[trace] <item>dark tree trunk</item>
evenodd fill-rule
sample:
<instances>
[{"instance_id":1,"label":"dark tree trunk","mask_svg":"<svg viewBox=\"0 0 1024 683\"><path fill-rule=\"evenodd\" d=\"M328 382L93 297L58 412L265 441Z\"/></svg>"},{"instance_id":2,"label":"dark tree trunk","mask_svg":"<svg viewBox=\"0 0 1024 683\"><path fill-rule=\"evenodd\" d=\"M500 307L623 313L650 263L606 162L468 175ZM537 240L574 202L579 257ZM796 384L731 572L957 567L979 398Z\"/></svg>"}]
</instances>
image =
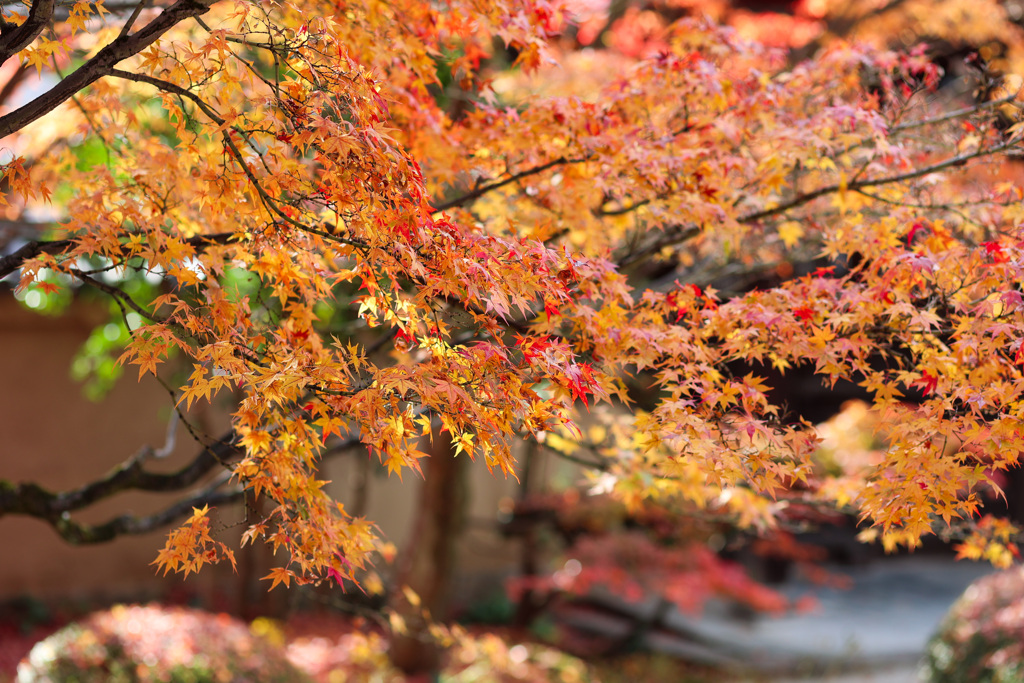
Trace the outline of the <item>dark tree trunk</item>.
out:
<instances>
[{"instance_id":1,"label":"dark tree trunk","mask_svg":"<svg viewBox=\"0 0 1024 683\"><path fill-rule=\"evenodd\" d=\"M465 478L467 459L465 455L457 458L446 434L435 434L432 445L427 449L431 456L423 463L424 477L410 540L400 556L391 607L405 622L407 629L404 634L393 634L389 655L392 664L415 680L428 680L440 670L442 650L428 633L429 621L423 617L424 609L432 620L442 621L446 615L448 592L455 563L455 542L462 527L468 495ZM410 588L419 597L420 606L413 606L406 598L402 586Z\"/></svg>"},{"instance_id":2,"label":"dark tree trunk","mask_svg":"<svg viewBox=\"0 0 1024 683\"><path fill-rule=\"evenodd\" d=\"M531 519L523 531L520 552L520 576L524 578L534 578L539 572L539 543L538 524ZM546 600L532 589L527 587L523 592L516 606L513 622L515 628L525 631L546 605ZM525 450L519 495L520 504L528 498L531 492L533 471L537 457L537 443L531 441Z\"/></svg>"}]
</instances>

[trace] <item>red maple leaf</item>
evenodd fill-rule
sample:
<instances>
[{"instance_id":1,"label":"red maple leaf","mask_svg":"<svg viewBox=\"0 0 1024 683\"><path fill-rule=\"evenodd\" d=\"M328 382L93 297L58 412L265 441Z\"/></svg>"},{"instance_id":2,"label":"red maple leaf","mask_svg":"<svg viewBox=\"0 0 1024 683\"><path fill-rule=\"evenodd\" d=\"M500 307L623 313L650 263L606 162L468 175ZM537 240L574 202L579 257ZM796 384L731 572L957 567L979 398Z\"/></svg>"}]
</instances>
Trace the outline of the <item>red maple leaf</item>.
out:
<instances>
[{"instance_id":1,"label":"red maple leaf","mask_svg":"<svg viewBox=\"0 0 1024 683\"><path fill-rule=\"evenodd\" d=\"M807 306L801 306L793 310L794 317L800 320L805 321L813 319L814 313L812 309Z\"/></svg>"},{"instance_id":2,"label":"red maple leaf","mask_svg":"<svg viewBox=\"0 0 1024 683\"><path fill-rule=\"evenodd\" d=\"M984 247L987 254L992 257L994 262L998 263L1002 263L1007 261L1009 257L1004 251L1003 245L994 241L987 242L983 242L980 246Z\"/></svg>"},{"instance_id":3,"label":"red maple leaf","mask_svg":"<svg viewBox=\"0 0 1024 683\"><path fill-rule=\"evenodd\" d=\"M560 311L553 301L549 299L545 299L544 308L545 313L549 322L552 316L556 316L560 314Z\"/></svg>"},{"instance_id":4,"label":"red maple leaf","mask_svg":"<svg viewBox=\"0 0 1024 683\"><path fill-rule=\"evenodd\" d=\"M938 381L938 376L926 370L923 370L921 379L917 380L912 384L921 386L922 392L926 395L935 393Z\"/></svg>"},{"instance_id":5,"label":"red maple leaf","mask_svg":"<svg viewBox=\"0 0 1024 683\"><path fill-rule=\"evenodd\" d=\"M910 247L913 243L916 236L919 232L923 232L928 229L920 222L915 222L908 233L906 238L907 246Z\"/></svg>"},{"instance_id":6,"label":"red maple leaf","mask_svg":"<svg viewBox=\"0 0 1024 683\"><path fill-rule=\"evenodd\" d=\"M552 345L552 340L546 337L537 339L533 339L525 337L518 337L517 344L523 349L524 359L528 362L539 356Z\"/></svg>"},{"instance_id":7,"label":"red maple leaf","mask_svg":"<svg viewBox=\"0 0 1024 683\"><path fill-rule=\"evenodd\" d=\"M589 410L588 394L592 394L595 383L592 366L588 363L579 363L568 368L566 375L567 384L574 401L578 399L583 401L586 406Z\"/></svg>"}]
</instances>

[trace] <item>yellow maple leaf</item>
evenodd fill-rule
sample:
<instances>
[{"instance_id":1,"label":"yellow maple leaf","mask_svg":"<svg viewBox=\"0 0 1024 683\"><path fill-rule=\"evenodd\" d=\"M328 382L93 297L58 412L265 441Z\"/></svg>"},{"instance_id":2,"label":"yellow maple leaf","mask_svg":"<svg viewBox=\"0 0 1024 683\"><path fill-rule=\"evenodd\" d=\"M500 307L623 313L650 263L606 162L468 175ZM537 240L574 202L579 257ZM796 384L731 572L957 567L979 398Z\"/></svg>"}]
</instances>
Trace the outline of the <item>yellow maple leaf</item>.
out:
<instances>
[{"instance_id":1,"label":"yellow maple leaf","mask_svg":"<svg viewBox=\"0 0 1024 683\"><path fill-rule=\"evenodd\" d=\"M779 226L778 231L779 236L787 248L792 248L798 243L805 233L803 226L798 221L788 221Z\"/></svg>"}]
</instances>

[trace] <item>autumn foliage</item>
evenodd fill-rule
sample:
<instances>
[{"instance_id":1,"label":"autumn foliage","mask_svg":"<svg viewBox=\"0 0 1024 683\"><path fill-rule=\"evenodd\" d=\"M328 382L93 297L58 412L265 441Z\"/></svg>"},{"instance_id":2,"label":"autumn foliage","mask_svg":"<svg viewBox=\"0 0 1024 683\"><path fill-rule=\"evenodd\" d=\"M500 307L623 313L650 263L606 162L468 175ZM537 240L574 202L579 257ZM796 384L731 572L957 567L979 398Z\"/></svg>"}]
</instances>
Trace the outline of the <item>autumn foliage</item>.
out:
<instances>
[{"instance_id":1,"label":"autumn foliage","mask_svg":"<svg viewBox=\"0 0 1024 683\"><path fill-rule=\"evenodd\" d=\"M257 636L258 630L224 614L208 614L194 609L133 605L116 605L110 610L93 613L81 621L70 624L37 644L19 667L17 680L26 682L64 680L87 682L119 681L173 681L204 680L228 683L257 679L271 682L312 681L287 660L283 647Z\"/></svg>"},{"instance_id":2,"label":"autumn foliage","mask_svg":"<svg viewBox=\"0 0 1024 683\"><path fill-rule=\"evenodd\" d=\"M8 6L0 46L26 69L63 76L52 89L0 116L9 158L4 165L6 215L18 219L47 207L56 220L47 233L4 257L0 275L20 270L19 296L42 303L70 288L88 286L112 296L128 334L119 361L145 377L175 358L190 367L175 396L179 411L223 393L237 397L229 453L194 431L210 465L228 472L216 486L240 486L269 503L241 534L241 543L266 542L279 552L270 585L359 579L378 544L373 525L332 500L317 469L326 452L359 443L395 477L419 474L433 425L450 440L457 454L512 478L523 438L595 466L600 489L629 506L664 500L759 530L773 529L795 504L855 510L888 547L913 546L941 526L962 525L968 554L1009 562L1014 529L983 521L979 493L1024 452L1024 315L1018 101L1009 85L980 101L937 94L942 73L923 48L898 53L860 43L834 42L803 63L705 20L684 19L659 25L656 41L637 50L573 51L571 15L546 0L363 2L177 1L110 12L102 3L78 2L56 12L37 1L26 15ZM820 466L815 428L778 405L765 376L810 367L828 385L847 379L866 391L886 436L882 456L839 472ZM159 555L160 569L188 573L232 554L210 535L206 503L218 501L211 488ZM597 436L576 426L588 410L604 427ZM80 164L84 143L102 151L100 163Z\"/></svg>"}]
</instances>

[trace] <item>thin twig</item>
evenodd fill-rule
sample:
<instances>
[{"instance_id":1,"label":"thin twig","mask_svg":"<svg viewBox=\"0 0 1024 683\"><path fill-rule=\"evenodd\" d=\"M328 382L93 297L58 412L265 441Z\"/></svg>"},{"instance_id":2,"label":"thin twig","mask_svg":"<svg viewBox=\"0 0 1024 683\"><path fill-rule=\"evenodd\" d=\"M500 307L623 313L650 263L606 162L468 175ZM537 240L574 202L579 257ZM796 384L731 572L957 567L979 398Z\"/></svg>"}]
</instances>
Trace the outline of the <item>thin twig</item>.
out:
<instances>
[{"instance_id":1,"label":"thin twig","mask_svg":"<svg viewBox=\"0 0 1024 683\"><path fill-rule=\"evenodd\" d=\"M131 28L134 24L145 5L148 4L149 0L141 0L135 7L133 11L126 21L121 30L118 37L123 38L129 34Z\"/></svg>"}]
</instances>

